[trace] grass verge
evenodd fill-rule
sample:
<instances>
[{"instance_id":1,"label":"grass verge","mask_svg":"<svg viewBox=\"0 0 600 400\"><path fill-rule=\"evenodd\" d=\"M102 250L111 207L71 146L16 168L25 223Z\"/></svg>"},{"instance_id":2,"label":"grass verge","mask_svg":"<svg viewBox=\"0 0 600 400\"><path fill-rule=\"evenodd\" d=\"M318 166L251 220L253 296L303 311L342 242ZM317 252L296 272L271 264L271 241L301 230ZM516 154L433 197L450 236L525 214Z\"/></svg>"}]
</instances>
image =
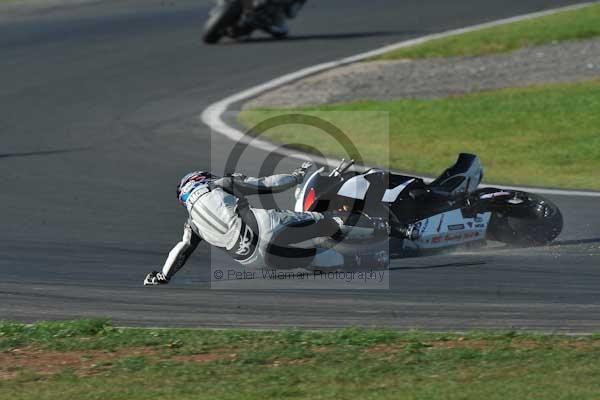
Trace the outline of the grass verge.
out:
<instances>
[{"instance_id":1,"label":"grass verge","mask_svg":"<svg viewBox=\"0 0 600 400\"><path fill-rule=\"evenodd\" d=\"M486 182L600 190L600 80L573 84L549 85L520 89L510 89L432 100L369 101L305 108L299 112L327 117L329 113L342 116L336 118L336 122L365 156L366 162L377 165L388 164L393 169L435 176L452 163L459 152L471 152L480 156L486 169ZM277 142L290 143L299 148L317 144L321 153L334 156L345 156L342 151L325 140L322 131L307 128L301 125L291 125L267 131L264 136ZM259 109L243 111L238 118L244 126L255 126L258 122L277 115L288 114L290 110ZM384 123L378 122L381 112L389 113L389 137Z\"/></svg>"},{"instance_id":2,"label":"grass verge","mask_svg":"<svg viewBox=\"0 0 600 400\"><path fill-rule=\"evenodd\" d=\"M517 22L501 26L479 30L455 36L438 39L422 44L396 50L374 58L372 60L388 60L459 56L475 56L512 51L524 47L546 44L558 41L585 39L600 36L600 3L582 9L567 11L530 20Z\"/></svg>"},{"instance_id":3,"label":"grass verge","mask_svg":"<svg viewBox=\"0 0 600 400\"><path fill-rule=\"evenodd\" d=\"M154 329L122 329L113 327L106 321L74 321L55 323L42 323L29 326L8 322L0 323L0 398L39 399L279 399L283 398L312 399L435 399L518 399L527 398L562 399L566 398L595 399L600 389L600 336L578 337L548 336L525 334L476 332L465 335L354 329L314 332L293 330L269 331Z\"/></svg>"}]
</instances>

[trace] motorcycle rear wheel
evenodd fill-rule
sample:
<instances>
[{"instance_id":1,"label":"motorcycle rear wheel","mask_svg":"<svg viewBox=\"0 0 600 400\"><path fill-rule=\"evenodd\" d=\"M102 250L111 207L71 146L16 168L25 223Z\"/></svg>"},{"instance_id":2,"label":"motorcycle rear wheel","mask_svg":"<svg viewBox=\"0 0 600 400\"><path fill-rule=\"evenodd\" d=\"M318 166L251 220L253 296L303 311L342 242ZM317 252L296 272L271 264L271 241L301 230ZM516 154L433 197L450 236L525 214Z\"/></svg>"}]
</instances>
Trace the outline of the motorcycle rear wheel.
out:
<instances>
[{"instance_id":1,"label":"motorcycle rear wheel","mask_svg":"<svg viewBox=\"0 0 600 400\"><path fill-rule=\"evenodd\" d=\"M208 44L212 44L216 43L225 35L226 29L235 24L240 17L243 11L243 6L241 1L237 0L225 0L219 2L215 9L212 10L209 19L205 24L202 36L203 41Z\"/></svg>"},{"instance_id":2,"label":"motorcycle rear wheel","mask_svg":"<svg viewBox=\"0 0 600 400\"><path fill-rule=\"evenodd\" d=\"M501 204L495 204L488 230L488 239L518 246L539 246L549 244L561 233L563 226L563 217L557 206L552 202L540 196L524 192L514 192L515 196L509 200L503 200Z\"/></svg>"}]
</instances>

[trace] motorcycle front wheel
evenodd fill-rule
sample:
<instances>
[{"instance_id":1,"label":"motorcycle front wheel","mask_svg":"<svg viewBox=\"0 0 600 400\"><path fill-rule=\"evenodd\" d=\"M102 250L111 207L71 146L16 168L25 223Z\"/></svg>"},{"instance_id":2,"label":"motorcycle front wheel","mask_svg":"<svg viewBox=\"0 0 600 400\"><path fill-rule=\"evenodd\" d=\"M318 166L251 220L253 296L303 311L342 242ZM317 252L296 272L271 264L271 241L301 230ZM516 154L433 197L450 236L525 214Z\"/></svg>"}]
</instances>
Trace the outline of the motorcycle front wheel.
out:
<instances>
[{"instance_id":1,"label":"motorcycle front wheel","mask_svg":"<svg viewBox=\"0 0 600 400\"><path fill-rule=\"evenodd\" d=\"M561 233L563 226L563 217L558 207L552 202L538 195L524 192L514 192L514 197L495 204L488 230L488 239L519 246L536 246L545 245L551 242Z\"/></svg>"},{"instance_id":2,"label":"motorcycle front wheel","mask_svg":"<svg viewBox=\"0 0 600 400\"><path fill-rule=\"evenodd\" d=\"M243 11L243 5L241 1L237 0L221 0L211 12L209 19L205 24L202 36L203 41L208 44L212 44L216 43L225 35L227 28L236 24Z\"/></svg>"}]
</instances>

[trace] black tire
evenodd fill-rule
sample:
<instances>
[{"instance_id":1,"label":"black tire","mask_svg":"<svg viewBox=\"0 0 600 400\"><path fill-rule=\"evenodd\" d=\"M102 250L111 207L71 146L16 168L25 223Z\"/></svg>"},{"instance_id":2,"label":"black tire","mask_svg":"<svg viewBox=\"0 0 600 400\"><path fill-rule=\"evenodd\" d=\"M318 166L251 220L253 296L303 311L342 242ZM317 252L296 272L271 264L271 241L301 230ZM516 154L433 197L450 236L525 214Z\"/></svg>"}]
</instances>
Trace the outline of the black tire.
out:
<instances>
[{"instance_id":1,"label":"black tire","mask_svg":"<svg viewBox=\"0 0 600 400\"><path fill-rule=\"evenodd\" d=\"M488 239L518 246L536 246L545 245L551 242L561 233L563 226L563 217L557 206L550 201L540 196L524 192L516 192L512 200L504 201L500 204L495 204L494 209L488 230Z\"/></svg>"},{"instance_id":2,"label":"black tire","mask_svg":"<svg viewBox=\"0 0 600 400\"><path fill-rule=\"evenodd\" d=\"M212 10L209 18L204 27L202 38L205 43L210 44L217 43L225 34L226 29L236 23L242 14L243 8L241 1L237 0L225 0L219 2L216 7Z\"/></svg>"}]
</instances>

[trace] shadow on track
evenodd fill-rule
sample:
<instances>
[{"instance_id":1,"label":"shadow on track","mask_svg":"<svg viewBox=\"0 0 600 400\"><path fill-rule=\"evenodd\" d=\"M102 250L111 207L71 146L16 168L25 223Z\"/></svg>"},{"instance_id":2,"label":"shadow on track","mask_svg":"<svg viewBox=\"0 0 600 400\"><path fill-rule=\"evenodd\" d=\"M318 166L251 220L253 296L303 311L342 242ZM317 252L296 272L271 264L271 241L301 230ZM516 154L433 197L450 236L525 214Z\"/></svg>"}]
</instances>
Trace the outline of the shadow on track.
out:
<instances>
[{"instance_id":1,"label":"shadow on track","mask_svg":"<svg viewBox=\"0 0 600 400\"><path fill-rule=\"evenodd\" d=\"M408 36L423 35L429 32L417 31L373 31L371 32L358 32L323 34L294 35L281 39L274 38L269 36L253 37L242 39L223 42L221 45L249 44L275 42L298 41L329 40L344 40L379 37Z\"/></svg>"},{"instance_id":2,"label":"shadow on track","mask_svg":"<svg viewBox=\"0 0 600 400\"><path fill-rule=\"evenodd\" d=\"M600 243L600 238L587 238L589 239L568 240L556 241L548 245L551 246L549 247L560 246L581 245L582 244L593 244Z\"/></svg>"},{"instance_id":3,"label":"shadow on track","mask_svg":"<svg viewBox=\"0 0 600 400\"><path fill-rule=\"evenodd\" d=\"M600 238L583 238L585 239L562 240L558 241L554 241L546 245L536 246L518 246L504 245L496 247L495 246L495 250L525 249L532 248L530 249L549 247L570 246L574 246L586 244L595 244L600 243Z\"/></svg>"},{"instance_id":4,"label":"shadow on track","mask_svg":"<svg viewBox=\"0 0 600 400\"><path fill-rule=\"evenodd\" d=\"M389 270L421 270L432 269L449 268L453 268L474 267L483 266L487 264L485 261L474 261L472 262L460 262L440 264L435 265L413 266L408 266L404 267L400 266L396 267L389 267Z\"/></svg>"},{"instance_id":5,"label":"shadow on track","mask_svg":"<svg viewBox=\"0 0 600 400\"><path fill-rule=\"evenodd\" d=\"M73 149L52 150L38 151L29 152L11 153L0 153L0 159L5 158L31 157L32 156L41 156L61 154L78 152L87 150L90 148L75 148Z\"/></svg>"}]
</instances>

